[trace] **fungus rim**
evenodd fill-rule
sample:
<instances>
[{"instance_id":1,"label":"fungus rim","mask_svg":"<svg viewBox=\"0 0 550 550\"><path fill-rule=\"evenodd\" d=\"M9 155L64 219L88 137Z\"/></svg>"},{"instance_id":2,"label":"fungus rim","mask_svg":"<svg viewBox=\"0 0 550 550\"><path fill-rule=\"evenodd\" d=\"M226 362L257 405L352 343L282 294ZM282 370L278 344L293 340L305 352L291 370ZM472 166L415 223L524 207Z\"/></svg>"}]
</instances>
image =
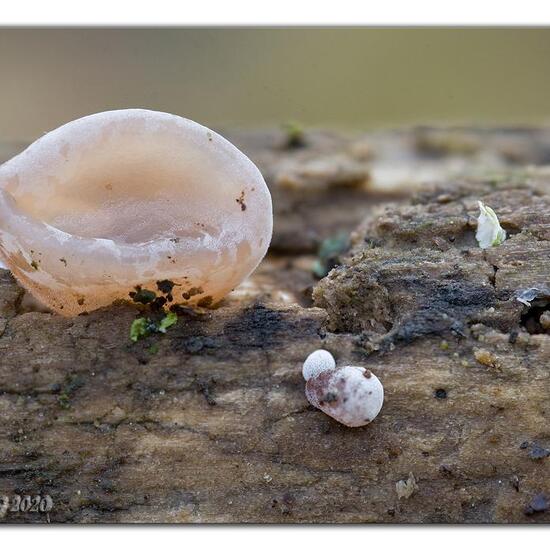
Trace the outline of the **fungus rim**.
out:
<instances>
[{"instance_id":1,"label":"fungus rim","mask_svg":"<svg viewBox=\"0 0 550 550\"><path fill-rule=\"evenodd\" d=\"M100 112L84 116L68 122L50 131L32 143L22 151L5 162L0 164L0 210L1 218L7 222L9 217L23 219L26 224L50 230L59 242L68 239L77 239L84 244L105 244L107 249L114 245L119 249L135 251L144 245L181 244L173 241L174 237L163 237L155 238L142 242L130 243L122 241L116 238L90 237L73 234L30 214L26 212L17 205L17 200L12 193L2 188L2 180L5 176L4 172L11 169L17 169L17 164L24 161L24 155L30 155L34 153L35 146L46 138L50 139L64 131L70 130L70 127L76 123L82 124L116 114L122 117L126 114L133 115L153 115L160 118L168 119L174 117L181 124L193 131L204 131L210 141L213 136L225 151L237 155L239 161L244 163L254 177L262 182L265 187L265 197L269 204L269 234L273 233L273 208L271 194L263 176L252 160L228 140L214 131L190 119L166 112L135 108L129 109L118 109ZM185 237L185 243L201 244L201 236ZM264 253L260 262L268 251L270 241L263 243ZM185 249L190 247L179 246L169 246L171 250ZM233 246L239 243L232 240L229 246Z\"/></svg>"}]
</instances>

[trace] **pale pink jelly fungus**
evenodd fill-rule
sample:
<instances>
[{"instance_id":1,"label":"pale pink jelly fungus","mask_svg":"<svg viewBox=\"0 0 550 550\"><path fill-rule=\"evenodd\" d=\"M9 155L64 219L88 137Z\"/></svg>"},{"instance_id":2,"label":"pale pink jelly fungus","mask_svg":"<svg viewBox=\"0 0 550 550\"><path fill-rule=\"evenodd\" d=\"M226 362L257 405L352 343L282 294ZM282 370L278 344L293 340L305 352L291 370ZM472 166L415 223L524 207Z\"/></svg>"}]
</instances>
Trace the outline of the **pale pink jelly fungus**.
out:
<instances>
[{"instance_id":1,"label":"pale pink jelly fungus","mask_svg":"<svg viewBox=\"0 0 550 550\"><path fill-rule=\"evenodd\" d=\"M38 299L58 313L69 316L108 305L118 299L129 299L136 287L157 292L157 281L172 281L172 303L205 306L215 305L255 269L267 251L272 233L272 207L270 193L259 170L244 154L218 134L192 121L170 114L138 109L130 109L95 114L71 122L43 136L24 151L0 167L0 256L21 284Z\"/></svg>"}]
</instances>

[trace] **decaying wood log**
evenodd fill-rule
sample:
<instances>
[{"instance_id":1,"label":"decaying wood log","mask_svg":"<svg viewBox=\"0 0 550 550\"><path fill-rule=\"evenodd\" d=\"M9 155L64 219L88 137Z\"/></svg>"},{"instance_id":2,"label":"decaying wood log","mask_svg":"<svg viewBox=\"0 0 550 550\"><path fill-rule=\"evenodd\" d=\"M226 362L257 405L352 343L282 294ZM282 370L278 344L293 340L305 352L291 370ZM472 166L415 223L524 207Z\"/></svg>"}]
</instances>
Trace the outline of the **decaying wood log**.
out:
<instances>
[{"instance_id":1,"label":"decaying wood log","mask_svg":"<svg viewBox=\"0 0 550 550\"><path fill-rule=\"evenodd\" d=\"M313 134L302 150L284 148L278 135L241 136L235 140L259 163L273 191L276 217L275 249L252 277L216 310L182 311L177 322L165 335L154 334L133 344L128 334L134 318L150 314L131 305L118 305L70 319L28 309L23 292L6 270L0 274L0 496L50 495L54 506L49 512L5 511L3 520L10 522L514 522L550 522L550 474L550 177L544 168L517 169L509 165L546 162L550 149L546 130L448 132L425 130L345 140ZM307 354L320 347L331 350L339 365L354 364L370 368L384 383L386 401L377 420L362 428L346 428L307 404L300 367ZM383 176L397 160L437 176L441 185L417 192L411 202L403 197L412 186L387 191ZM341 252L340 264L318 283L311 273L316 245L341 229L353 231L350 250ZM478 198L495 209L509 237L502 245L482 252L474 238ZM467 159L470 178L450 177L451 167ZM481 175L487 163L500 174ZM346 218L341 209L354 203Z\"/></svg>"}]
</instances>

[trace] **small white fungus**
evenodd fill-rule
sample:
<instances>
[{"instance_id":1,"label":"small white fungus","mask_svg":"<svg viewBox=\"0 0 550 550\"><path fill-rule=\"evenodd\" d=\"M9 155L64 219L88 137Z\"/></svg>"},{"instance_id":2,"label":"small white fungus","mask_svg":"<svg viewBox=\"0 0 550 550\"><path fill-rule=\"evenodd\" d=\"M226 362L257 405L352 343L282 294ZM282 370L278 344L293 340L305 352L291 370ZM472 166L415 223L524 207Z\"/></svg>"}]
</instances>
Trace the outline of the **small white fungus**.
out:
<instances>
[{"instance_id":1,"label":"small white fungus","mask_svg":"<svg viewBox=\"0 0 550 550\"><path fill-rule=\"evenodd\" d=\"M306 366L313 354L308 357L304 366L304 376L306 380L305 396L311 404L344 425L351 427L363 426L371 422L378 414L382 407L384 395L383 386L377 377L364 367L348 366L334 368L334 361L332 357L319 361L322 368L316 374L312 374Z\"/></svg>"},{"instance_id":2,"label":"small white fungus","mask_svg":"<svg viewBox=\"0 0 550 550\"><path fill-rule=\"evenodd\" d=\"M502 244L506 238L506 231L501 227L497 216L493 209L485 205L480 201L478 201L480 212L478 219L478 225L476 233L476 238L479 244L480 248L484 249Z\"/></svg>"},{"instance_id":3,"label":"small white fungus","mask_svg":"<svg viewBox=\"0 0 550 550\"><path fill-rule=\"evenodd\" d=\"M319 349L311 353L306 359L303 365L302 370L303 376L306 381L322 372L336 369L336 363L331 353L323 349Z\"/></svg>"}]
</instances>

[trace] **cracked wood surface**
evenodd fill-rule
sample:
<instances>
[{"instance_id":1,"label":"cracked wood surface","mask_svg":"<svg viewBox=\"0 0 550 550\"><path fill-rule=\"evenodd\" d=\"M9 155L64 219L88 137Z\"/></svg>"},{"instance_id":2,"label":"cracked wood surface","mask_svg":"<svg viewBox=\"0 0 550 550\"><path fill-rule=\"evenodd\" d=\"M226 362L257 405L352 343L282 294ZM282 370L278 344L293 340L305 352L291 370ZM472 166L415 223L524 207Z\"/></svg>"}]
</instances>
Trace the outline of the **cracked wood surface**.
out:
<instances>
[{"instance_id":1,"label":"cracked wood surface","mask_svg":"<svg viewBox=\"0 0 550 550\"><path fill-rule=\"evenodd\" d=\"M55 507L47 514L8 511L2 520L10 522L529 522L549 522L545 498L550 496L550 423L550 336L542 318L550 302L546 293L550 259L549 178L544 168L510 169L523 163L543 163L549 149L546 131L454 132L426 131L346 140L315 133L303 150L285 150L271 137L241 135L242 145L263 170L275 198L275 248L253 276L215 310L183 314L166 335L153 335L132 345L128 327L141 312L124 304L68 319L35 309L7 271L0 271L0 495L51 494ZM387 399L379 416L367 427L349 429L308 405L300 367L307 354L320 346L332 351L339 365L354 364L370 368L383 382ZM317 284L311 273L316 245L335 232L354 229L350 248L330 275ZM386 189L389 165L404 156L403 164L438 175L443 187L418 192L411 203L403 197L413 188ZM480 197L496 210L510 238L500 247L482 252L475 242L475 201ZM460 180L449 176L449 166L463 161L483 169L491 152L501 174ZM538 288L528 307L517 300L518 291ZM341 214L345 202L355 205L347 219Z\"/></svg>"}]
</instances>

